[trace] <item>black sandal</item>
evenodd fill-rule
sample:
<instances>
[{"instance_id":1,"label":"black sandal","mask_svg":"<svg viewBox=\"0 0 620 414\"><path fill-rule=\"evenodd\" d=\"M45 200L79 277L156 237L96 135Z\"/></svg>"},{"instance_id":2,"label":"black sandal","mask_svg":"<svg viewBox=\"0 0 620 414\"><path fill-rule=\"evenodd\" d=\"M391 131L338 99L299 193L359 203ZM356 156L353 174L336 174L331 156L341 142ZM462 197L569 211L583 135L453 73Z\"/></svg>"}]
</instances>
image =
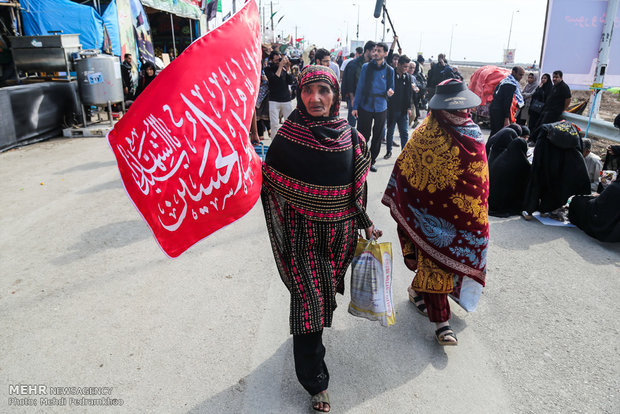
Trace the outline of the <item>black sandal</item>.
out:
<instances>
[{"instance_id":1,"label":"black sandal","mask_svg":"<svg viewBox=\"0 0 620 414\"><path fill-rule=\"evenodd\" d=\"M436 338L440 345L445 346L454 346L458 345L458 340L455 334L449 325L447 325L440 328L435 331ZM454 341L446 340L446 337L450 337L454 339Z\"/></svg>"}]
</instances>

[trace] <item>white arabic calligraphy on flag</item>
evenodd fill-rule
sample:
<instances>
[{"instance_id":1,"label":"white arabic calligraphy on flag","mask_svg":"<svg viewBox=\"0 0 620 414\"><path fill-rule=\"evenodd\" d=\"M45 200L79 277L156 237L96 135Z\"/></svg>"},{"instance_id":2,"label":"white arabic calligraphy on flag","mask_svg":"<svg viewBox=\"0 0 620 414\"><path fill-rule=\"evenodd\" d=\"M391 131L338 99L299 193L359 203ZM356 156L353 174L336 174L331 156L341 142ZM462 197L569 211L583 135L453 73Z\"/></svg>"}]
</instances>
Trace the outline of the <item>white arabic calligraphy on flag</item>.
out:
<instances>
[{"instance_id":1,"label":"white arabic calligraphy on flag","mask_svg":"<svg viewBox=\"0 0 620 414\"><path fill-rule=\"evenodd\" d=\"M258 91L261 53L259 19L255 0L249 0L240 11L222 25L194 42L183 53L155 78L108 135L108 141L115 155L125 189L138 210L147 222L160 246L169 256L176 257L200 240L246 214L258 200L262 180L260 160L249 141L249 128Z\"/></svg>"}]
</instances>

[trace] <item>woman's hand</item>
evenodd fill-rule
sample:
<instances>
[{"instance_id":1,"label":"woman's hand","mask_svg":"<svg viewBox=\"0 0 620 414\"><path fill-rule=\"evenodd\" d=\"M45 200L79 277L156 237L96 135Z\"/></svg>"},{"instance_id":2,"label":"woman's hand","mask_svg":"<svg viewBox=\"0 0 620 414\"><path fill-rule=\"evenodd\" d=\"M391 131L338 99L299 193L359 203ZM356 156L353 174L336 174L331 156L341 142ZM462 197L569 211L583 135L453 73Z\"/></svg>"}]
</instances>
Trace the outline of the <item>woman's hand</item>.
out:
<instances>
[{"instance_id":1,"label":"woman's hand","mask_svg":"<svg viewBox=\"0 0 620 414\"><path fill-rule=\"evenodd\" d=\"M375 239L375 240L381 237L383 233L382 231L378 229L373 225L371 225L371 226L365 229L366 239L369 240Z\"/></svg>"},{"instance_id":2,"label":"woman's hand","mask_svg":"<svg viewBox=\"0 0 620 414\"><path fill-rule=\"evenodd\" d=\"M250 140L252 144L260 144L260 138L257 132L258 131L251 131L250 136Z\"/></svg>"}]
</instances>

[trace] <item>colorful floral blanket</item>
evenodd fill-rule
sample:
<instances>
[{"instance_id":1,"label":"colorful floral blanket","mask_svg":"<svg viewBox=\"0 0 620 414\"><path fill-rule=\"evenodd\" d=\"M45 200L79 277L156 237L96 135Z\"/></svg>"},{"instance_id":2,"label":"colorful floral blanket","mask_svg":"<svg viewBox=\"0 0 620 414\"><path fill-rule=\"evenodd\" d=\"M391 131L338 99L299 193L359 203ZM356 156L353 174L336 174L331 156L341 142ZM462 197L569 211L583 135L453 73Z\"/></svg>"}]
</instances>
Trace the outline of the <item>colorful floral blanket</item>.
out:
<instances>
[{"instance_id":1,"label":"colorful floral blanket","mask_svg":"<svg viewBox=\"0 0 620 414\"><path fill-rule=\"evenodd\" d=\"M445 270L456 274L470 277L484 285L486 270L486 256L489 238L488 210L489 177L484 143L480 129L466 114L441 111L432 111L420 127L416 129L396 162L382 201L391 210L391 214L398 224L400 233L404 232L422 253Z\"/></svg>"}]
</instances>

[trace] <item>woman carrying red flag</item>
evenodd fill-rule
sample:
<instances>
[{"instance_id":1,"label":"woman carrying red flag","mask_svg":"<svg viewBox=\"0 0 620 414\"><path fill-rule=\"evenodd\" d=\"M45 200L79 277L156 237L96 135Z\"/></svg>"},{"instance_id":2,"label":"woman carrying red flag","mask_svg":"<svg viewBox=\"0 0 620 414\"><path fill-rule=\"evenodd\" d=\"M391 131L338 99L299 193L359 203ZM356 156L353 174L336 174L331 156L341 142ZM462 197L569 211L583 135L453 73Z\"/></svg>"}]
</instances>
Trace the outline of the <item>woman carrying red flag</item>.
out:
<instances>
[{"instance_id":1,"label":"woman carrying red flag","mask_svg":"<svg viewBox=\"0 0 620 414\"><path fill-rule=\"evenodd\" d=\"M406 265L416 273L409 291L410 300L415 304L418 310L436 324L435 336L441 345L458 345L457 337L449 325L450 311L447 295L453 291L453 282L467 276L484 286L486 270L486 254L489 237L488 212L489 176L483 136L479 128L470 118L468 109L480 105L480 99L459 80L450 79L440 83L429 105L431 111L425 120L414 132L396 162L382 201L391 211L391 215L397 223L397 229Z\"/></svg>"}]
</instances>

